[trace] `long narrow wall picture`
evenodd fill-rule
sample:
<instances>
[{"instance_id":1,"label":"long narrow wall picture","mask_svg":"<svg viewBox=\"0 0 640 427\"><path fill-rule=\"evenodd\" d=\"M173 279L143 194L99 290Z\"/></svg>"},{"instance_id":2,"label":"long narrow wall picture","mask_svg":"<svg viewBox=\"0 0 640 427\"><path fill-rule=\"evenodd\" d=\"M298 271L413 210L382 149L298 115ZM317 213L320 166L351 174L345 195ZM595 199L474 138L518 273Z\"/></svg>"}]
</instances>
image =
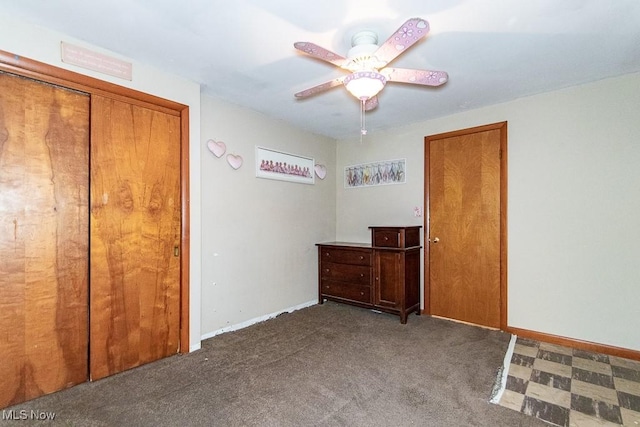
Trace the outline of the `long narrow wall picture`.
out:
<instances>
[{"instance_id":1,"label":"long narrow wall picture","mask_svg":"<svg viewBox=\"0 0 640 427\"><path fill-rule=\"evenodd\" d=\"M372 186L396 184L402 184L406 183L406 159L397 159L395 160L388 160L348 166L345 167L344 178L344 184L345 188L369 187Z\"/></svg>"},{"instance_id":2,"label":"long narrow wall picture","mask_svg":"<svg viewBox=\"0 0 640 427\"><path fill-rule=\"evenodd\" d=\"M315 162L313 158L310 158L278 151L261 147L256 147L256 177L308 184L314 184L315 180L314 175L314 168Z\"/></svg>"}]
</instances>

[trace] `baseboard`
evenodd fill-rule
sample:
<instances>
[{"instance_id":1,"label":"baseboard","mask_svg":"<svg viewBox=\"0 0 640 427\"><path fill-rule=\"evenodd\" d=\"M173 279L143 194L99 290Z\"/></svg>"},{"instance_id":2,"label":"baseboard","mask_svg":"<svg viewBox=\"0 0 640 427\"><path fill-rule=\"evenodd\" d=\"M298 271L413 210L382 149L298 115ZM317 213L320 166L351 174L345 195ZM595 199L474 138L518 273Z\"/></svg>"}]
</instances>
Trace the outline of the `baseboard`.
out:
<instances>
[{"instance_id":1,"label":"baseboard","mask_svg":"<svg viewBox=\"0 0 640 427\"><path fill-rule=\"evenodd\" d=\"M598 353L606 354L629 359L640 361L640 351L618 347L591 342L534 331L512 327L507 327L506 331L520 337L527 338L550 343Z\"/></svg>"},{"instance_id":2,"label":"baseboard","mask_svg":"<svg viewBox=\"0 0 640 427\"><path fill-rule=\"evenodd\" d=\"M274 318L279 315L283 313L288 313L312 306L318 304L318 299L310 301L295 306L262 316L258 317L233 325L219 329L201 336L201 340L208 339L220 334L237 330L242 329L255 324Z\"/></svg>"}]
</instances>

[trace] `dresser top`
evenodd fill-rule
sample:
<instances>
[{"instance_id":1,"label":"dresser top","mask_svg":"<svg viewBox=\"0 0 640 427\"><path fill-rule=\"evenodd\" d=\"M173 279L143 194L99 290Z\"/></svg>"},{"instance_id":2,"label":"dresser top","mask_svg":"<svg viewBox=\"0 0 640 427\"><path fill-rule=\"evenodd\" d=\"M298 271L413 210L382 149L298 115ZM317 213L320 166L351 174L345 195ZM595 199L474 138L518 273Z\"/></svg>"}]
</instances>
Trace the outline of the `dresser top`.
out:
<instances>
[{"instance_id":1,"label":"dresser top","mask_svg":"<svg viewBox=\"0 0 640 427\"><path fill-rule=\"evenodd\" d=\"M414 225L412 226L370 226L367 228L372 229L418 229L423 227L420 225Z\"/></svg>"},{"instance_id":2,"label":"dresser top","mask_svg":"<svg viewBox=\"0 0 640 427\"><path fill-rule=\"evenodd\" d=\"M373 246L369 243L368 243L346 242L333 241L335 242L329 242L317 243L316 246L323 246L344 247L353 247L366 248L370 248Z\"/></svg>"}]
</instances>

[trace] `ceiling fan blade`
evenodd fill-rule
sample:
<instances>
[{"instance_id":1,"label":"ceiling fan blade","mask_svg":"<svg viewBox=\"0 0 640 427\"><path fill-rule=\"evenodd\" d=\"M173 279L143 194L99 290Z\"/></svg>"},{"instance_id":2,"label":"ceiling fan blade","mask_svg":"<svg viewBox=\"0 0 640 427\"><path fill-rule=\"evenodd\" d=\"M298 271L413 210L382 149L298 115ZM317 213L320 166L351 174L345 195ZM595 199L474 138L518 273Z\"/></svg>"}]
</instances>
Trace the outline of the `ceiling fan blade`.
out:
<instances>
[{"instance_id":1,"label":"ceiling fan blade","mask_svg":"<svg viewBox=\"0 0 640 427\"><path fill-rule=\"evenodd\" d=\"M390 63L394 59L411 46L426 35L429 31L429 25L426 20L419 18L411 18L405 22L402 26L379 47L374 54L378 59L386 64Z\"/></svg>"},{"instance_id":2,"label":"ceiling fan blade","mask_svg":"<svg viewBox=\"0 0 640 427\"><path fill-rule=\"evenodd\" d=\"M342 83L344 78L338 78L324 83L302 91L295 94L295 98L304 98L318 94L318 93L323 92L337 86L342 85Z\"/></svg>"},{"instance_id":3,"label":"ceiling fan blade","mask_svg":"<svg viewBox=\"0 0 640 427\"><path fill-rule=\"evenodd\" d=\"M420 70L396 68L388 67L380 71L387 79L387 81L434 86L440 86L448 81L448 74L443 71Z\"/></svg>"},{"instance_id":4,"label":"ceiling fan blade","mask_svg":"<svg viewBox=\"0 0 640 427\"><path fill-rule=\"evenodd\" d=\"M319 46L313 43L307 42L295 42L294 45L295 48L307 54L340 67L347 61L345 58L337 54Z\"/></svg>"},{"instance_id":5,"label":"ceiling fan blade","mask_svg":"<svg viewBox=\"0 0 640 427\"><path fill-rule=\"evenodd\" d=\"M379 103L378 98L379 97L375 96L371 98L370 98L365 101L365 111L370 111L378 107Z\"/></svg>"}]
</instances>

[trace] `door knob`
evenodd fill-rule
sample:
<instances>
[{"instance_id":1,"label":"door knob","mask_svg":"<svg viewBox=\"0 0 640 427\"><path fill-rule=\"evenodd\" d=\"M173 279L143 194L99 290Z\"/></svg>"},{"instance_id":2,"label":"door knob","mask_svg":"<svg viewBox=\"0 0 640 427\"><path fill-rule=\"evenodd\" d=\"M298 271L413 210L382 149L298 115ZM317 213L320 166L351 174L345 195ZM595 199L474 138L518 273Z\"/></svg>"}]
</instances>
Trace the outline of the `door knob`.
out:
<instances>
[{"instance_id":1,"label":"door knob","mask_svg":"<svg viewBox=\"0 0 640 427\"><path fill-rule=\"evenodd\" d=\"M437 237L436 236L433 240L433 242L434 244L439 242L439 238Z\"/></svg>"}]
</instances>

